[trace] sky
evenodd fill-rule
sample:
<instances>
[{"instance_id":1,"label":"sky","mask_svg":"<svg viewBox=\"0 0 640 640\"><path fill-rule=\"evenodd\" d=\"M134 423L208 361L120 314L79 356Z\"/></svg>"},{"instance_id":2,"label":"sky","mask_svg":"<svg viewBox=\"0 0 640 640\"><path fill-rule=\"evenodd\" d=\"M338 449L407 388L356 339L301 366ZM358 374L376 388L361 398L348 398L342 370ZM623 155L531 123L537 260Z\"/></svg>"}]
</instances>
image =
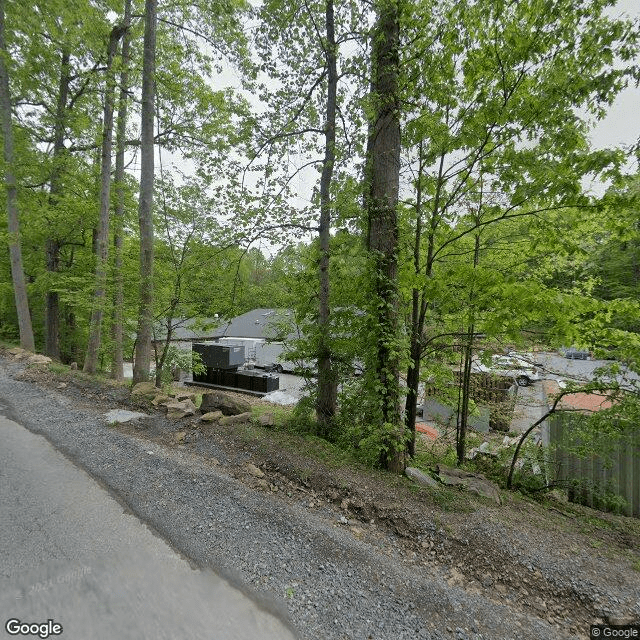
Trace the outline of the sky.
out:
<instances>
[{"instance_id":1,"label":"sky","mask_svg":"<svg viewBox=\"0 0 640 640\"><path fill-rule=\"evenodd\" d=\"M640 87L629 87L620 94L612 106L607 116L594 128L592 135L592 143L597 148L603 148L609 146L628 145L636 143L640 137ZM615 8L610 11L612 15L617 16L624 13L633 18L640 19L640 0L619 0Z\"/></svg>"},{"instance_id":2,"label":"sky","mask_svg":"<svg viewBox=\"0 0 640 640\"><path fill-rule=\"evenodd\" d=\"M593 147L599 149L608 147L629 146L637 143L640 139L640 87L630 86L616 98L606 117L595 125L590 136ZM311 170L299 174L292 184L296 193L295 204L303 207L309 203L309 185L317 180L317 174ZM623 14L640 21L640 0L618 0L614 8L608 10L611 15L617 17ZM239 86L239 80L234 70L226 67L216 81L217 88L224 86ZM584 187L590 192L596 195L602 195L608 186L600 182L591 182L585 181ZM630 162L628 170L632 171L637 168ZM184 169L184 160L176 162ZM170 159L167 164L172 164Z\"/></svg>"}]
</instances>

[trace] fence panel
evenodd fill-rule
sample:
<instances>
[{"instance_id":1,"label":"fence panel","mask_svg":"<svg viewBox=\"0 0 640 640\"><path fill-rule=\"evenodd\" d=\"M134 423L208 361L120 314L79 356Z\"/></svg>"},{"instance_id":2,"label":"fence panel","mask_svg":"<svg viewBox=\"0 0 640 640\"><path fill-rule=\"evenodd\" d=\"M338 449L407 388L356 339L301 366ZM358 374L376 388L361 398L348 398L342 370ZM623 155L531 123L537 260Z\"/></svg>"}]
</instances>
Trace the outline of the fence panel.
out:
<instances>
[{"instance_id":1,"label":"fence panel","mask_svg":"<svg viewBox=\"0 0 640 640\"><path fill-rule=\"evenodd\" d=\"M580 457L570 451L571 447L578 442L571 437L571 414L556 414L549 419L549 441L554 453L550 458L552 467L549 471L551 477L561 484L568 487L569 500L604 510L614 510L616 502L604 496L616 495L625 499L626 505L621 511L626 515L640 518L640 433L636 433L631 442L622 439L613 445L613 452L610 459L595 455Z\"/></svg>"}]
</instances>

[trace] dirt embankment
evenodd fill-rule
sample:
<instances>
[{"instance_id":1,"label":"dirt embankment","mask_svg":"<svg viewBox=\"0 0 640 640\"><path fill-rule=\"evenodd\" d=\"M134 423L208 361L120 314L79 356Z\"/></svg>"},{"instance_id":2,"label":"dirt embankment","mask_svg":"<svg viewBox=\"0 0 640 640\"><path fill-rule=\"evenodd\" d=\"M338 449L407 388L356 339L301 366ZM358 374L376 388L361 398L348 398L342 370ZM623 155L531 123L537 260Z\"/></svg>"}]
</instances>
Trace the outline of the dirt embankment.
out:
<instances>
[{"instance_id":1,"label":"dirt embankment","mask_svg":"<svg viewBox=\"0 0 640 640\"><path fill-rule=\"evenodd\" d=\"M323 461L313 454L313 442L255 425L203 425L196 416L171 423L158 411L152 417L135 423L118 425L115 429L129 437L184 454L242 483L249 491L308 514L310 521L318 518L346 532L378 554L397 559L408 575L424 575L465 598L491 603L522 617L524 628L513 637L561 637L584 634L592 623L640 620L640 522L558 502L541 504L504 492L501 507L449 488L420 489L404 478L352 466L342 466L330 459ZM13 376L63 394L77 406L106 411L114 407L154 410L148 403L132 400L126 388L97 383L73 372L53 374L43 367L14 370ZM444 638L455 632L459 638L504 637L482 619L461 628L444 620L439 625ZM292 617L304 628L311 624L291 602ZM547 631L525 632L528 622L544 624ZM415 598L407 591L404 601ZM451 620L457 615L454 604Z\"/></svg>"}]
</instances>

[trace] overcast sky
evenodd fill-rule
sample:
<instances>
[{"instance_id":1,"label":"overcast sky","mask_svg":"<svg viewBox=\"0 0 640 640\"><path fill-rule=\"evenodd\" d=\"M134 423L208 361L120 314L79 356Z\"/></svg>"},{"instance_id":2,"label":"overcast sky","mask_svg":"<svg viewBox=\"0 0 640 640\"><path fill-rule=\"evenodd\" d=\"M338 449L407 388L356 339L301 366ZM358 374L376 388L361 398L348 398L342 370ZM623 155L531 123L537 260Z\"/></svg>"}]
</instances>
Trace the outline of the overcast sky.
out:
<instances>
[{"instance_id":1,"label":"overcast sky","mask_svg":"<svg viewBox=\"0 0 640 640\"><path fill-rule=\"evenodd\" d=\"M593 144L598 148L609 146L616 146L622 144L629 145L637 142L640 137L640 89L636 87L629 87L620 95L613 105L606 118L598 124L593 133L592 138ZM619 0L611 14L617 16L624 13L633 18L640 19L640 0Z\"/></svg>"}]
</instances>

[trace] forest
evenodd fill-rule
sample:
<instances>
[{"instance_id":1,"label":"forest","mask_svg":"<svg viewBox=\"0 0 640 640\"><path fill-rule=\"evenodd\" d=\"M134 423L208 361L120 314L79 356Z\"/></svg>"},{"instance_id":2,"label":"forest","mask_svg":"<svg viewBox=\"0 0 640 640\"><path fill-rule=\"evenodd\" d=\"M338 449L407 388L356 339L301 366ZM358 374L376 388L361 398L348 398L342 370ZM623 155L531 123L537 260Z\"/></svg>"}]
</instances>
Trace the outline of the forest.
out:
<instances>
[{"instance_id":1,"label":"forest","mask_svg":"<svg viewBox=\"0 0 640 640\"><path fill-rule=\"evenodd\" d=\"M159 330L170 336L179 318L231 318L258 307L293 309L305 336L294 345L293 355L317 362L313 392L303 405L316 436L363 449L384 469L399 470L414 453L419 385L445 385L453 379L452 363L461 362L462 384L468 384L470 362L479 349L583 347L633 372L640 369L640 141L617 148L593 148L590 134L622 91L640 81L638 20L623 16L612 0L375 0L371 2L202 0L0 0L0 94L3 216L0 222L0 338L66 363L75 362L87 373L105 372L122 381L124 360L134 360L134 383L149 379L152 366L167 367L166 353L151 344ZM636 425L638 390L618 387L620 423Z\"/></svg>"}]
</instances>

